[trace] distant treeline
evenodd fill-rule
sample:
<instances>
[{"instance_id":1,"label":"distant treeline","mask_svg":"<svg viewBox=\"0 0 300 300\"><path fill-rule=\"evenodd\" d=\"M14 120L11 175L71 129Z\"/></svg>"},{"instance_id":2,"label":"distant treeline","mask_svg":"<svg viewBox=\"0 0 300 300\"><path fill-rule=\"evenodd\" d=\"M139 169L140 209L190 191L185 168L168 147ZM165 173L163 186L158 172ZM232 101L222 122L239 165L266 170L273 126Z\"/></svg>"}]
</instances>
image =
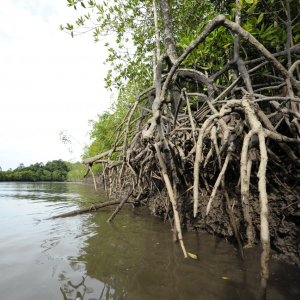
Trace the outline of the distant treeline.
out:
<instances>
[{"instance_id":1,"label":"distant treeline","mask_svg":"<svg viewBox=\"0 0 300 300\"><path fill-rule=\"evenodd\" d=\"M69 163L62 160L54 160L46 163L45 165L42 163L31 164L29 167L25 167L22 162L15 170L2 171L0 167L0 181L67 181L67 174L72 168L72 164Z\"/></svg>"}]
</instances>

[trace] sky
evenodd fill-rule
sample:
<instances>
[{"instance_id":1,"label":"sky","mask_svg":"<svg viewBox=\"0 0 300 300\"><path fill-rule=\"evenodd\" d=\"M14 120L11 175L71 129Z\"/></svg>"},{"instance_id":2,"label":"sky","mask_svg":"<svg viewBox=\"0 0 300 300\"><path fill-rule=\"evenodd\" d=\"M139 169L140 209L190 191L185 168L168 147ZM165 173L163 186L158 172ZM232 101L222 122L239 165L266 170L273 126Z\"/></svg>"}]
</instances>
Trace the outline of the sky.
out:
<instances>
[{"instance_id":1,"label":"sky","mask_svg":"<svg viewBox=\"0 0 300 300\"><path fill-rule=\"evenodd\" d=\"M28 166L37 162L45 162L57 159L81 161L82 148L73 138L72 142L73 154L69 154L67 147L60 142L59 133L65 130L82 144L90 142L87 132L92 129L88 125L88 119L97 119L97 114L100 114L110 106L112 93L106 90L104 80L109 66L102 64L109 54L103 44L108 40L94 43L92 32L73 38L58 29L60 24L73 23L81 15L86 13L80 5L76 11L72 8L67 7L67 0L0 0L0 165L3 171L17 168L20 163Z\"/></svg>"}]
</instances>

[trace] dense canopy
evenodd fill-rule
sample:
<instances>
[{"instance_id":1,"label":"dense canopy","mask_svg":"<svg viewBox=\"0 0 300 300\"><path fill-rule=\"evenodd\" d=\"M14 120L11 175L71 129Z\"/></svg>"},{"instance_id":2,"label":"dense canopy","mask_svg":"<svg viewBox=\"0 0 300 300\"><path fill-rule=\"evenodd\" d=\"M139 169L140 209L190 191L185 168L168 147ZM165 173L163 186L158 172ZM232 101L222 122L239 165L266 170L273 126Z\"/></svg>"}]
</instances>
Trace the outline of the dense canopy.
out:
<instances>
[{"instance_id":1,"label":"dense canopy","mask_svg":"<svg viewBox=\"0 0 300 300\"><path fill-rule=\"evenodd\" d=\"M71 170L67 163L61 160L54 160L48 162L44 165L43 163L37 163L33 164L26 168L22 162L15 170L0 171L0 181L65 181L67 178L67 172Z\"/></svg>"}]
</instances>

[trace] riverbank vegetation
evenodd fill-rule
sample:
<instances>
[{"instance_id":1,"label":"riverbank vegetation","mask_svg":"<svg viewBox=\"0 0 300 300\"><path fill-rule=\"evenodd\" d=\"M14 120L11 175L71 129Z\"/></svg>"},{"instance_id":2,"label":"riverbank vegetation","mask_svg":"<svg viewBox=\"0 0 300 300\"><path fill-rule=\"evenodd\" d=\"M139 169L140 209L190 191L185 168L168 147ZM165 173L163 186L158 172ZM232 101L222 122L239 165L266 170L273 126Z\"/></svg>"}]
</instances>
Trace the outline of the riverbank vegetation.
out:
<instances>
[{"instance_id":1,"label":"riverbank vegetation","mask_svg":"<svg viewBox=\"0 0 300 300\"><path fill-rule=\"evenodd\" d=\"M235 239L239 242L242 256L244 250L260 242L262 246L261 267L261 299L266 299L266 289L269 272L270 247L289 258L291 262L299 264L300 216L299 206L300 128L300 44L299 0L287 1L268 0L210 1L139 1L135 0L103 2L68 0L69 6L89 10L72 25L60 26L73 37L93 29L96 42L112 32L116 35L116 46L108 45L110 54L107 60L113 66L106 79L107 88L117 87L119 91L116 110L103 113L94 124L91 135L93 142L86 150L83 162L94 177L95 165L101 165L103 185L108 195L114 195L116 200L124 197L110 220L117 214L128 199L132 202L148 205L153 212L169 221L173 227L173 240L179 240L185 257L188 255L183 242L182 227L206 231Z\"/></svg>"},{"instance_id":2,"label":"riverbank vegetation","mask_svg":"<svg viewBox=\"0 0 300 300\"><path fill-rule=\"evenodd\" d=\"M60 160L55 160L47 162L45 165L42 163L38 163L32 164L26 168L22 162L16 169L12 170L4 171L0 171L0 181L66 181L68 172L71 171L71 164L67 162Z\"/></svg>"},{"instance_id":3,"label":"riverbank vegetation","mask_svg":"<svg viewBox=\"0 0 300 300\"><path fill-rule=\"evenodd\" d=\"M82 181L86 172L86 167L79 162L66 162L66 163L68 167L67 178L66 180L69 181Z\"/></svg>"}]
</instances>

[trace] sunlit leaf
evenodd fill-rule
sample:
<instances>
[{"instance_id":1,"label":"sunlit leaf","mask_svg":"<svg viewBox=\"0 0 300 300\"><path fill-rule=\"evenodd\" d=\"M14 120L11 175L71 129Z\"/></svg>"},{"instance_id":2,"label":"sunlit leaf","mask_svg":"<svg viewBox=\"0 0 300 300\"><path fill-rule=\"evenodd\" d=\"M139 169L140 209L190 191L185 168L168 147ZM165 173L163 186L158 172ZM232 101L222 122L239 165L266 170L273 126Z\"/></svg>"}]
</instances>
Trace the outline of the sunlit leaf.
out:
<instances>
[{"instance_id":1,"label":"sunlit leaf","mask_svg":"<svg viewBox=\"0 0 300 300\"><path fill-rule=\"evenodd\" d=\"M228 46L232 44L233 43L229 43L224 46L223 47L223 48L227 48Z\"/></svg>"},{"instance_id":2,"label":"sunlit leaf","mask_svg":"<svg viewBox=\"0 0 300 300\"><path fill-rule=\"evenodd\" d=\"M247 11L247 13L251 13L255 10L256 6L257 5L252 5Z\"/></svg>"},{"instance_id":3,"label":"sunlit leaf","mask_svg":"<svg viewBox=\"0 0 300 300\"><path fill-rule=\"evenodd\" d=\"M196 255L191 253L187 253L191 258L196 259L197 259L197 256Z\"/></svg>"},{"instance_id":4,"label":"sunlit leaf","mask_svg":"<svg viewBox=\"0 0 300 300\"><path fill-rule=\"evenodd\" d=\"M263 20L264 13L262 13L259 17L257 21L257 25L258 24Z\"/></svg>"}]
</instances>

